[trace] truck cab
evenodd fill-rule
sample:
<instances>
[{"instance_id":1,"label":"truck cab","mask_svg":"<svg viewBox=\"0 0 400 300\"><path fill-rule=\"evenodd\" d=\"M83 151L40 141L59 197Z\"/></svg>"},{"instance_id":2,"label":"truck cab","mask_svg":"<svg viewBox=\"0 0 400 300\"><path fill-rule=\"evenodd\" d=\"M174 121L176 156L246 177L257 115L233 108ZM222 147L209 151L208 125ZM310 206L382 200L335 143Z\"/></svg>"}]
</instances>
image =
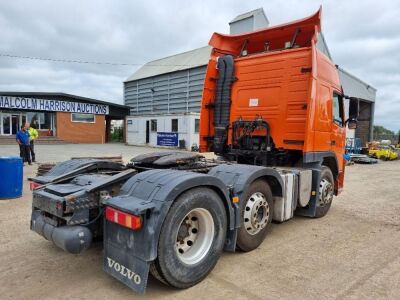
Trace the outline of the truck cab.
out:
<instances>
[{"instance_id":1,"label":"truck cab","mask_svg":"<svg viewBox=\"0 0 400 300\"><path fill-rule=\"evenodd\" d=\"M267 166L311 166L317 164L328 166L335 180L335 194L339 193L343 186L344 171L345 127L344 99L337 68L327 55L319 47L323 38L321 32L321 9L317 13L305 19L241 35L226 35L214 33L210 41L212 50L205 79L201 111L200 151L213 151L229 160L243 163Z\"/></svg>"}]
</instances>

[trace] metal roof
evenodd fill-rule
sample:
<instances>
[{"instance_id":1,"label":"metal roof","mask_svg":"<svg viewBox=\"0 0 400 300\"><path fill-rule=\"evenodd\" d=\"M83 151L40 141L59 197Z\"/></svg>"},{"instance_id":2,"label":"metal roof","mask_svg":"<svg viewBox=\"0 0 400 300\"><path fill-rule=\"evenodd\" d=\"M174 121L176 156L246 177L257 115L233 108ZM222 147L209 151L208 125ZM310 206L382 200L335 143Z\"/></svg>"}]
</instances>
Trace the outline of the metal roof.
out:
<instances>
[{"instance_id":1,"label":"metal roof","mask_svg":"<svg viewBox=\"0 0 400 300\"><path fill-rule=\"evenodd\" d=\"M263 14L266 20L268 21L268 20L264 12L263 8L259 8L254 10L253 10L239 15L235 17L232 21L229 22L229 24L240 21L241 20L246 19L259 14Z\"/></svg>"},{"instance_id":2,"label":"metal roof","mask_svg":"<svg viewBox=\"0 0 400 300\"><path fill-rule=\"evenodd\" d=\"M167 57L149 62L144 65L129 77L125 82L127 82L141 79L156 76L162 74L183 70L189 69L197 67L207 65L210 57L211 46L207 46Z\"/></svg>"},{"instance_id":3,"label":"metal roof","mask_svg":"<svg viewBox=\"0 0 400 300\"><path fill-rule=\"evenodd\" d=\"M344 94L349 96L361 98L361 99L373 102L375 102L376 94L376 89L343 69L339 67L339 75L341 83L343 88Z\"/></svg>"}]
</instances>

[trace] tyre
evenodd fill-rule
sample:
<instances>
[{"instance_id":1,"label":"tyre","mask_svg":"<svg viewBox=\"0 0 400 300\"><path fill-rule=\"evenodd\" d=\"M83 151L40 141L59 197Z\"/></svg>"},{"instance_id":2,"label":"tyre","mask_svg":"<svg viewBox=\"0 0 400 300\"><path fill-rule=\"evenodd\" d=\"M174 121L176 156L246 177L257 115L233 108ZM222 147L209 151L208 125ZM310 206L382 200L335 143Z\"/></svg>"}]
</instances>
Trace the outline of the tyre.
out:
<instances>
[{"instance_id":1,"label":"tyre","mask_svg":"<svg viewBox=\"0 0 400 300\"><path fill-rule=\"evenodd\" d=\"M168 285L178 288L187 288L192 286L203 280L212 270L216 264L221 254L225 242L227 227L227 217L225 208L222 200L216 192L208 188L194 188L182 194L172 205L165 219L162 227L158 244L158 255L156 260L151 264L150 271L155 278Z\"/></svg>"},{"instance_id":2,"label":"tyre","mask_svg":"<svg viewBox=\"0 0 400 300\"><path fill-rule=\"evenodd\" d=\"M242 225L238 230L237 247L242 251L247 252L255 249L262 243L271 225L273 214L273 198L271 190L268 183L264 180L255 180L250 186L244 195L241 209Z\"/></svg>"},{"instance_id":3,"label":"tyre","mask_svg":"<svg viewBox=\"0 0 400 300\"><path fill-rule=\"evenodd\" d=\"M334 194L334 179L331 170L327 166L322 166L321 174L321 178L319 188L319 195L317 200L317 204L315 218L319 218L325 216L329 210L331 206Z\"/></svg>"}]
</instances>

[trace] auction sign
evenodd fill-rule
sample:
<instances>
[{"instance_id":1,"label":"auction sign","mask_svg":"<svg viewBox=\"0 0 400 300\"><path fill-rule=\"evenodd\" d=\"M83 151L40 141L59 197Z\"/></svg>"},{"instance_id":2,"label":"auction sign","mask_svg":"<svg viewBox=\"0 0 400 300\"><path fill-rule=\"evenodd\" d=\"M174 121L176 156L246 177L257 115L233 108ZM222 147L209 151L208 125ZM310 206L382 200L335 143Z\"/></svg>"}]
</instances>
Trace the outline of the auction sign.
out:
<instances>
[{"instance_id":1,"label":"auction sign","mask_svg":"<svg viewBox=\"0 0 400 300\"><path fill-rule=\"evenodd\" d=\"M157 132L157 144L158 146L162 146L177 147L178 145L178 133L168 132Z\"/></svg>"},{"instance_id":2,"label":"auction sign","mask_svg":"<svg viewBox=\"0 0 400 300\"><path fill-rule=\"evenodd\" d=\"M109 105L99 104L85 103L57 100L41 99L21 97L3 96L0 95L0 108L17 109L29 110L48 111L70 112L73 113L98 114L103 114L105 115L109 113Z\"/></svg>"}]
</instances>

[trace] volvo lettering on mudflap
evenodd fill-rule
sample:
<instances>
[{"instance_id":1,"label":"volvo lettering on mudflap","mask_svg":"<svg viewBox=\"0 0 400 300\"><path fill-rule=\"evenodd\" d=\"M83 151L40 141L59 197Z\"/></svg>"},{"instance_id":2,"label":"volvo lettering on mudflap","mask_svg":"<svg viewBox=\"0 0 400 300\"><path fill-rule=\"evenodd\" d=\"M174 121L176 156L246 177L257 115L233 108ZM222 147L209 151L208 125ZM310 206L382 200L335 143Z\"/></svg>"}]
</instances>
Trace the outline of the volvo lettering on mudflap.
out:
<instances>
[{"instance_id":1,"label":"volvo lettering on mudflap","mask_svg":"<svg viewBox=\"0 0 400 300\"><path fill-rule=\"evenodd\" d=\"M131 288L135 290L139 293L143 293L145 289L148 275L148 270L144 270L143 274L146 279L144 282L141 277L141 276L122 264L109 257L105 257L104 270Z\"/></svg>"},{"instance_id":2,"label":"volvo lettering on mudflap","mask_svg":"<svg viewBox=\"0 0 400 300\"><path fill-rule=\"evenodd\" d=\"M141 277L137 274L136 275L133 271L109 257L106 257L107 263L106 267L107 266L110 269L120 274L121 276L126 278L132 281L137 285L140 285L141 281Z\"/></svg>"}]
</instances>

